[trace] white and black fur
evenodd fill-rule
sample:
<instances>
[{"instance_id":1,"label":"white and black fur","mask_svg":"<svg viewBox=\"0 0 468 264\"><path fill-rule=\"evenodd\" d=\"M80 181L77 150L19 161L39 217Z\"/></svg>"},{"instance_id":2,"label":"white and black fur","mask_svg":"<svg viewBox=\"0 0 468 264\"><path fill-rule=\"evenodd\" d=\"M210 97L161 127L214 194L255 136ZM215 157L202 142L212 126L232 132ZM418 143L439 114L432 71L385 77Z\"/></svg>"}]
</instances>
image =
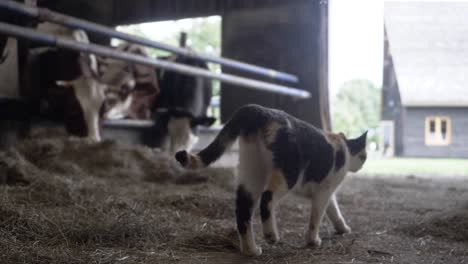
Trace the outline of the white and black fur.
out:
<instances>
[{"instance_id":1,"label":"white and black fur","mask_svg":"<svg viewBox=\"0 0 468 264\"><path fill-rule=\"evenodd\" d=\"M237 228L239 235L241 252L246 255L260 255L262 252L255 242L251 218L256 208L260 206L260 213L262 220L264 237L268 242L275 243L279 238L275 217L275 209L278 203L289 191L294 190L310 198L311 202L311 211L306 236L307 243L314 246L318 246L322 243L319 234L319 226L326 212L338 233L349 233L351 229L346 223L340 211L335 193L348 171L356 172L362 167L366 159L366 133L355 139L346 139L343 134L335 134L324 132L305 122L293 117L282 111L263 107L258 105L248 105L240 108L225 126L210 145L196 154L189 155L186 151L181 151L176 154L176 158L185 168L198 168L207 166L216 161L235 140L239 138L238 186L237 190L236 207Z\"/></svg>"},{"instance_id":2,"label":"white and black fur","mask_svg":"<svg viewBox=\"0 0 468 264\"><path fill-rule=\"evenodd\" d=\"M180 150L185 150L189 151L198 142L197 129L198 126L210 127L217 120L213 117L209 117L206 115L212 95L212 82L208 79L181 74L176 72L159 69L158 76L161 86L161 92L157 99L153 110L157 128L154 137L158 138L155 145L162 148L172 154ZM208 66L205 62L182 56L171 56L157 59L167 60L208 70Z\"/></svg>"},{"instance_id":3,"label":"white and black fur","mask_svg":"<svg viewBox=\"0 0 468 264\"><path fill-rule=\"evenodd\" d=\"M204 115L197 117L190 112L184 109L172 108L174 109L157 109L156 116L156 135L161 141L161 145L163 149L171 154L175 154L177 151L184 150L190 151L198 141L197 130L199 126L209 127L213 125L216 120L214 117L208 117Z\"/></svg>"}]
</instances>

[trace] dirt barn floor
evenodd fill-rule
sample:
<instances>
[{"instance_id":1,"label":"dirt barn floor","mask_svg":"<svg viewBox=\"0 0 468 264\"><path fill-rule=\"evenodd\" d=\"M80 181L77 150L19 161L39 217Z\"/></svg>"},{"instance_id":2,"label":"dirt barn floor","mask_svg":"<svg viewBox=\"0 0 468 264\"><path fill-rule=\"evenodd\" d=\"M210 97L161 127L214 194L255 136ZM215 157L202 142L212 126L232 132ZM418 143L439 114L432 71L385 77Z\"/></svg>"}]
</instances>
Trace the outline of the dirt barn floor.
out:
<instances>
[{"instance_id":1,"label":"dirt barn floor","mask_svg":"<svg viewBox=\"0 0 468 264\"><path fill-rule=\"evenodd\" d=\"M344 184L339 196L345 216L353 230L352 235L336 236L328 222L321 228L322 248L305 247L303 235L307 221L308 201L291 195L283 202L278 214L282 241L275 245L266 244L260 234L261 229L257 213L256 218L257 240L263 248L263 255L254 259L239 256L234 214L234 177L231 169L216 168L193 172L183 171L166 156L144 147L138 147L107 141L97 144L74 138L48 138L38 134L0 155L0 263L413 263L468 263L468 179L424 179L416 175L408 177L374 177L350 175Z\"/></svg>"}]
</instances>

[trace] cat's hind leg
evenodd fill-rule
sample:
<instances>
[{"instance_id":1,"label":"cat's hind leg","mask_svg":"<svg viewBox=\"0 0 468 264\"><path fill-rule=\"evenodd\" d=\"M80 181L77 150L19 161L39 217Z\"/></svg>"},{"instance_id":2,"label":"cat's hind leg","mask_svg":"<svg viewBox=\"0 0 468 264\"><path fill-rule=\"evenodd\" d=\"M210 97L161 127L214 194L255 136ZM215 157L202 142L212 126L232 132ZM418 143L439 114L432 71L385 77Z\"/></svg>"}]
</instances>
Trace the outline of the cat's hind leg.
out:
<instances>
[{"instance_id":1,"label":"cat's hind leg","mask_svg":"<svg viewBox=\"0 0 468 264\"><path fill-rule=\"evenodd\" d=\"M253 232L252 215L254 211L256 203L258 204L257 200L260 198L261 192L256 191L252 191L251 188L248 188L243 184L239 185L237 190L236 205L236 213L237 227L239 236L240 244L240 250L242 254L250 256L257 256L261 255L262 251L261 247L257 246L255 241L255 237Z\"/></svg>"},{"instance_id":2,"label":"cat's hind leg","mask_svg":"<svg viewBox=\"0 0 468 264\"><path fill-rule=\"evenodd\" d=\"M323 189L319 189L316 193L315 191L311 196L311 210L309 224L308 229L306 233L306 241L308 245L315 246L317 247L321 245L321 239L319 236L319 228L321 223L330 199L333 194L333 192L327 188Z\"/></svg>"},{"instance_id":3,"label":"cat's hind leg","mask_svg":"<svg viewBox=\"0 0 468 264\"><path fill-rule=\"evenodd\" d=\"M335 229L337 234L346 234L351 232L351 228L347 225L343 217L339 208L338 202L336 198L336 194L333 194L330 199L330 200L326 213L328 217L332 223Z\"/></svg>"},{"instance_id":4,"label":"cat's hind leg","mask_svg":"<svg viewBox=\"0 0 468 264\"><path fill-rule=\"evenodd\" d=\"M265 163L258 138L252 136L249 138L240 137L239 142L239 148L238 185L236 201L236 215L237 225L240 243L240 249L243 255L257 256L261 255L262 251L260 247L256 245L253 231L252 216L259 203L260 198L265 187L268 174L268 167Z\"/></svg>"},{"instance_id":5,"label":"cat's hind leg","mask_svg":"<svg viewBox=\"0 0 468 264\"><path fill-rule=\"evenodd\" d=\"M280 238L277 226L276 217L276 208L279 202L284 196L288 192L288 188L285 180L283 172L279 169L273 169L267 188L263 193L260 204L260 212L262 221L262 225L264 237L267 242L272 244L278 242Z\"/></svg>"},{"instance_id":6,"label":"cat's hind leg","mask_svg":"<svg viewBox=\"0 0 468 264\"><path fill-rule=\"evenodd\" d=\"M277 128L274 134L267 137L267 142L268 147L271 151L272 164L272 168L267 189L263 193L260 207L261 211L262 223L264 236L267 241L271 243L275 243L279 240L279 236L276 222L275 209L279 201L287 192L297 184L301 168L300 160L301 160L298 144L293 131L287 127Z\"/></svg>"}]
</instances>

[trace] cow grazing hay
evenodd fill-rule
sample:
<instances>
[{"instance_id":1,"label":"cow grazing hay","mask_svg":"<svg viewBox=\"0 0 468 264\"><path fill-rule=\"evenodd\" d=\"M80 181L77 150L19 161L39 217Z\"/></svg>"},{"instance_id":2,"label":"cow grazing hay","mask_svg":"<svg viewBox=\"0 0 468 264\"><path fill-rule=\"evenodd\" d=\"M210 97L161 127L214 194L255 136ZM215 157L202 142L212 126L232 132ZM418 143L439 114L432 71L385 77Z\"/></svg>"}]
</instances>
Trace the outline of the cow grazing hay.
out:
<instances>
[{"instance_id":1,"label":"cow grazing hay","mask_svg":"<svg viewBox=\"0 0 468 264\"><path fill-rule=\"evenodd\" d=\"M113 141L94 143L88 140L69 137L61 133L43 131L9 149L0 152L0 263L245 263L336 263L461 263L468 258L465 209L452 211L468 199L468 181L436 181L412 179L370 179L351 176L345 184L339 198L353 233L345 236L336 236L328 223L321 229L323 247L315 249L304 246L303 232L306 224L309 204L307 200L291 196L279 207L279 224L282 241L276 245L266 245L258 231L257 240L265 251L261 257L249 260L239 255L237 234L235 230L233 169L213 168L191 172L181 169L171 157L142 146L132 146ZM447 209L454 214L446 214Z\"/></svg>"}]
</instances>

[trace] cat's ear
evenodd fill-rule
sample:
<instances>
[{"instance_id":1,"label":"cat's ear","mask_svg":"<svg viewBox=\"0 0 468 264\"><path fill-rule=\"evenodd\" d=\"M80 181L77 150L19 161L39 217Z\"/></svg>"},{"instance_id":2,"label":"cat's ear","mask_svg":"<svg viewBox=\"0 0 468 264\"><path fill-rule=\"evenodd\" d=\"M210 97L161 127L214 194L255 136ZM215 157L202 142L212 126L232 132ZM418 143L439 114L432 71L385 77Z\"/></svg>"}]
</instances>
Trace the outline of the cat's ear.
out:
<instances>
[{"instance_id":1,"label":"cat's ear","mask_svg":"<svg viewBox=\"0 0 468 264\"><path fill-rule=\"evenodd\" d=\"M368 131L366 130L361 136L357 138L357 140L358 146L360 150L364 149L366 147L367 135Z\"/></svg>"},{"instance_id":2,"label":"cat's ear","mask_svg":"<svg viewBox=\"0 0 468 264\"><path fill-rule=\"evenodd\" d=\"M352 155L354 155L358 153L366 147L366 142L368 130L362 134L362 135L357 138L348 140L346 140L346 144L348 145L349 150Z\"/></svg>"},{"instance_id":3,"label":"cat's ear","mask_svg":"<svg viewBox=\"0 0 468 264\"><path fill-rule=\"evenodd\" d=\"M366 130L358 139L362 142L364 142L364 144L365 144L367 137L368 131Z\"/></svg>"}]
</instances>

